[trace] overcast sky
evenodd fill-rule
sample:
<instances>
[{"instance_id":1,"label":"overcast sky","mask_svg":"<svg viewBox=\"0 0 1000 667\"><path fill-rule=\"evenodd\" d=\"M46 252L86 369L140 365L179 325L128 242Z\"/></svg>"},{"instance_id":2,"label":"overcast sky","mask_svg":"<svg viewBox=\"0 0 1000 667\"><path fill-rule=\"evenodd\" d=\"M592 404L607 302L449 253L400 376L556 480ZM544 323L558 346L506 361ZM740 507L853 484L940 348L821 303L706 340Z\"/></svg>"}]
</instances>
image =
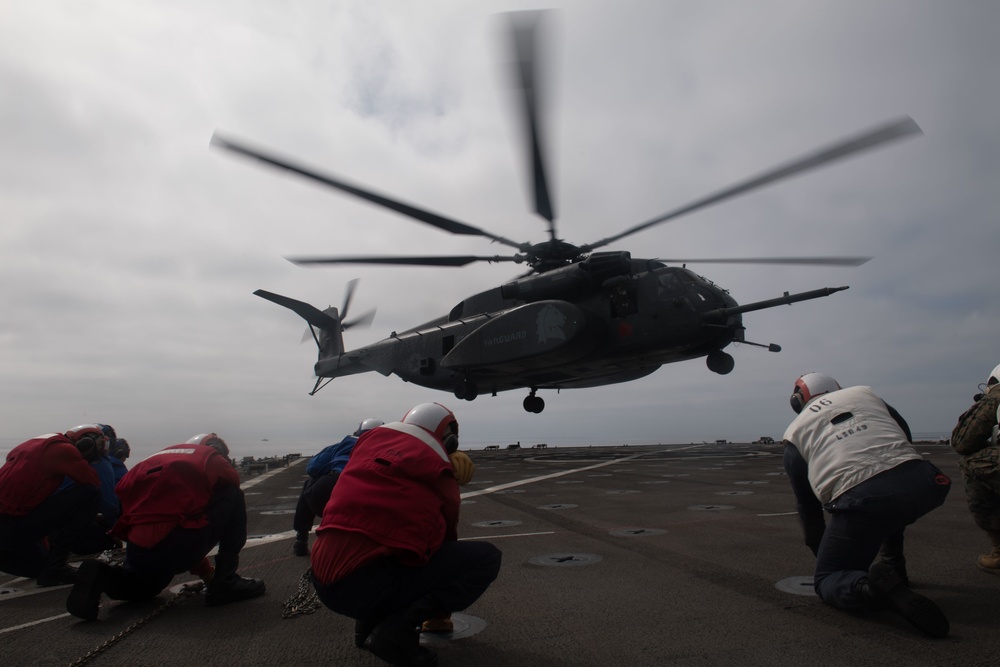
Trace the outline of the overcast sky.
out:
<instances>
[{"instance_id":1,"label":"overcast sky","mask_svg":"<svg viewBox=\"0 0 1000 667\"><path fill-rule=\"evenodd\" d=\"M637 257L869 255L875 259L858 269L695 265L742 304L824 286L851 286L828 298L744 315L747 340L782 345L780 355L747 345L732 349L737 368L727 377L708 372L702 359L670 365L639 381L601 388L546 393L543 414L524 413L521 390L466 402L374 373L338 379L310 398L315 345L299 343L305 325L295 314L251 295L259 287L322 306L341 304L345 282L360 277L353 311L379 307L371 329L345 333L347 347L362 346L446 312L463 298L507 281L524 268L506 264L460 268L296 267L282 257L300 254L493 254L509 250L477 237L454 236L208 146L215 130L305 161L337 175L520 242L545 240L545 223L529 210L524 149L507 79L499 12L537 7L533 3L452 0L311 2L2 0L0 18L0 451L36 435L88 422L111 423L140 456L208 430L227 438L235 455L314 451L351 431L363 416L397 420L414 404L437 399L457 412L464 445L665 443L780 436L793 415L786 400L797 375L818 369L847 385L868 384L905 416L915 434L946 434L997 361L1000 140L1000 3L824 0L571 2L549 20L544 118L559 236L577 244L596 241L835 140L909 114L925 132L625 238L604 250L629 250Z\"/></svg>"}]
</instances>

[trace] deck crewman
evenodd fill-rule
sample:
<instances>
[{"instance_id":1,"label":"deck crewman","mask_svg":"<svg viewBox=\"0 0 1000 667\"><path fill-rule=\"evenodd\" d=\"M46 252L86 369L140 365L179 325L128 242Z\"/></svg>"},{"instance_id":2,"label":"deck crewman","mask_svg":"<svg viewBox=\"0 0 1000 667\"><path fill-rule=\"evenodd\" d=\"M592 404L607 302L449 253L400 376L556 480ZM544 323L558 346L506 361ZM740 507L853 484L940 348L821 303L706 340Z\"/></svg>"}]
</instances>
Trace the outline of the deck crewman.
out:
<instances>
[{"instance_id":1,"label":"deck crewman","mask_svg":"<svg viewBox=\"0 0 1000 667\"><path fill-rule=\"evenodd\" d=\"M898 614L928 635L940 637L948 635L949 621L933 601L910 590L903 552L903 529L943 503L950 488L950 479L914 449L909 428L902 416L866 386L843 388L831 377L821 373L808 373L796 379L790 401L797 416L784 433L784 465L795 495L807 545L816 557L814 584L816 593L826 604L843 609L887 609ZM828 525L824 519L824 509L832 515Z\"/></svg>"},{"instance_id":2,"label":"deck crewman","mask_svg":"<svg viewBox=\"0 0 1000 667\"><path fill-rule=\"evenodd\" d=\"M227 444L215 433L196 435L185 443L164 449L132 467L116 487L122 503L122 514L110 533L126 542L126 558L122 567L112 566L97 560L86 560L81 565L77 581L67 600L67 610L77 617L90 620L97 618L101 594L120 600L143 600L155 596L167 586L175 575L189 571L206 581L205 601L209 605L218 605L250 599L265 594L265 582L238 576L239 554L247 539L246 505L238 474L231 463ZM218 548L214 569L206 556L216 544Z\"/></svg>"}]
</instances>

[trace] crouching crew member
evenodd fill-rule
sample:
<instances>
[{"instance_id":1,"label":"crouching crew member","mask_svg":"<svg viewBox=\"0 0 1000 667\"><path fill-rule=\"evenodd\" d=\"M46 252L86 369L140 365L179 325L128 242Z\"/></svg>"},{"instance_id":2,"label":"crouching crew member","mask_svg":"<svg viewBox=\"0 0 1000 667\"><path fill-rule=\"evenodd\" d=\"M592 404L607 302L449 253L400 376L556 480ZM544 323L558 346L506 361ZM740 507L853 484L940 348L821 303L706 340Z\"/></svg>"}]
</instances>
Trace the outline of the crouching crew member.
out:
<instances>
[{"instance_id":1,"label":"crouching crew member","mask_svg":"<svg viewBox=\"0 0 1000 667\"><path fill-rule=\"evenodd\" d=\"M119 547L118 541L107 534L120 515L120 503L115 490L117 482L112 461L108 455L109 439L106 429L111 427L94 424L82 424L66 432L67 438L75 444L85 438L95 441L98 455L89 463L98 475L100 482L100 496L96 515L76 541L71 546L72 552L81 555L92 554ZM60 487L60 493L76 485L75 479L67 478Z\"/></svg>"},{"instance_id":2,"label":"crouching crew member","mask_svg":"<svg viewBox=\"0 0 1000 667\"><path fill-rule=\"evenodd\" d=\"M114 567L97 560L86 560L81 565L77 582L67 600L67 610L77 617L90 620L97 618L101 593L119 600L143 600L155 596L167 586L175 575L189 571L207 582L205 598L207 605L219 605L253 598L265 594L265 582L241 577L237 574L240 552L246 541L246 506L238 474L228 459L229 449L223 440L213 433L196 436L183 444L164 449L132 467L116 487L122 503L122 515L112 530L113 535L126 541L126 558L122 567ZM214 573L206 555L217 544Z\"/></svg>"},{"instance_id":3,"label":"crouching crew member","mask_svg":"<svg viewBox=\"0 0 1000 667\"><path fill-rule=\"evenodd\" d=\"M500 570L501 552L490 543L477 541L456 541L460 502L459 483L472 477L473 464L458 448L458 424L452 412L438 403L426 403L411 409L402 420L379 427L361 435L326 505L311 559L313 582L319 598L331 610L355 619L355 643L394 665L437 665L435 652L420 646L418 629L424 621L467 608L490 586Z\"/></svg>"},{"instance_id":4,"label":"crouching crew member","mask_svg":"<svg viewBox=\"0 0 1000 667\"><path fill-rule=\"evenodd\" d=\"M807 373L796 380L790 402L798 416L784 433L784 465L794 492L807 546L816 554L815 591L826 604L843 609L887 609L898 614L928 635L946 637L950 624L941 610L929 599L910 590L903 553L903 529L943 503L950 488L950 479L915 450L906 420L865 385L842 389L834 379L821 373ZM829 524L824 521L824 509L832 515ZM879 562L873 563L882 548Z\"/></svg>"},{"instance_id":5,"label":"crouching crew member","mask_svg":"<svg viewBox=\"0 0 1000 667\"><path fill-rule=\"evenodd\" d=\"M71 548L95 518L100 497L99 476L90 463L99 457L96 443L91 438L81 438L75 445L64 434L46 434L29 440L12 449L0 471L0 570L14 575L36 578L38 586L50 586L74 583L76 571L66 564ZM74 487L55 493L66 476L77 482Z\"/></svg>"},{"instance_id":6,"label":"crouching crew member","mask_svg":"<svg viewBox=\"0 0 1000 667\"><path fill-rule=\"evenodd\" d=\"M316 517L321 515L339 475L349 458L359 436L363 433L385 423L381 419L369 418L363 420L353 434L346 436L338 443L327 446L310 459L306 469L307 477L297 503L293 519L293 528L297 534L293 544L293 554L300 557L309 556L308 537Z\"/></svg>"}]
</instances>

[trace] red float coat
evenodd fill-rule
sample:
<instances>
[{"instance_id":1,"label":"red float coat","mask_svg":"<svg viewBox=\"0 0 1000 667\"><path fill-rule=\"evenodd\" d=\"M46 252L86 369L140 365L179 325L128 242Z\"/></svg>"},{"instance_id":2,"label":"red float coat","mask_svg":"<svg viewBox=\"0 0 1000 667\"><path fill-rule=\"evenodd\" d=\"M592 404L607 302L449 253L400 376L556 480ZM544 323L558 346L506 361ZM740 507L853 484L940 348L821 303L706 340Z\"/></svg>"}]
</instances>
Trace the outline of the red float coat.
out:
<instances>
[{"instance_id":1,"label":"red float coat","mask_svg":"<svg viewBox=\"0 0 1000 667\"><path fill-rule=\"evenodd\" d=\"M327 532L331 538L344 531L365 536L373 554L399 552L401 561L408 565L425 565L445 540L456 540L460 500L459 486L454 476L451 462L441 442L423 428L396 422L371 430L360 437L326 505L318 533L317 548ZM337 563L321 563L320 568L330 573L329 581L348 573ZM318 552L327 549L316 549L312 566L316 569Z\"/></svg>"},{"instance_id":2,"label":"red float coat","mask_svg":"<svg viewBox=\"0 0 1000 667\"><path fill-rule=\"evenodd\" d=\"M100 487L99 476L74 445L62 434L48 434L34 438L19 445L8 453L5 464L0 469L0 514L11 516L26 516L56 491L67 475L77 483Z\"/></svg>"},{"instance_id":3,"label":"red float coat","mask_svg":"<svg viewBox=\"0 0 1000 667\"><path fill-rule=\"evenodd\" d=\"M208 446L183 444L164 449L135 465L122 477L115 489L122 503L122 514L110 532L114 536L144 548L149 548L161 541L174 527L199 528L208 524L205 511L215 489L218 485L240 485L239 475L226 458L216 450Z\"/></svg>"}]
</instances>

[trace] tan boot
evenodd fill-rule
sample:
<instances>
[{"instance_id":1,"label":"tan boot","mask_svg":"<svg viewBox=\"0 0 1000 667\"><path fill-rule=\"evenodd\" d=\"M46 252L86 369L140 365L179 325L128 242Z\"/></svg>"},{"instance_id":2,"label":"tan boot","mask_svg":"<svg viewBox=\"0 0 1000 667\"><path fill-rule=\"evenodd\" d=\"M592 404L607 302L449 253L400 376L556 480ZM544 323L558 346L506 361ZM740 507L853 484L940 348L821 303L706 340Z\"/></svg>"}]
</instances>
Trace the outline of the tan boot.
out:
<instances>
[{"instance_id":1,"label":"tan boot","mask_svg":"<svg viewBox=\"0 0 1000 667\"><path fill-rule=\"evenodd\" d=\"M977 563L978 568L983 571L988 573L1000 575L1000 533L988 531L987 534L994 547L990 553L979 556Z\"/></svg>"},{"instance_id":2,"label":"tan boot","mask_svg":"<svg viewBox=\"0 0 1000 667\"><path fill-rule=\"evenodd\" d=\"M442 613L435 616L428 620L424 621L421 628L422 632L439 633L449 633L454 631L454 624L450 613Z\"/></svg>"}]
</instances>

